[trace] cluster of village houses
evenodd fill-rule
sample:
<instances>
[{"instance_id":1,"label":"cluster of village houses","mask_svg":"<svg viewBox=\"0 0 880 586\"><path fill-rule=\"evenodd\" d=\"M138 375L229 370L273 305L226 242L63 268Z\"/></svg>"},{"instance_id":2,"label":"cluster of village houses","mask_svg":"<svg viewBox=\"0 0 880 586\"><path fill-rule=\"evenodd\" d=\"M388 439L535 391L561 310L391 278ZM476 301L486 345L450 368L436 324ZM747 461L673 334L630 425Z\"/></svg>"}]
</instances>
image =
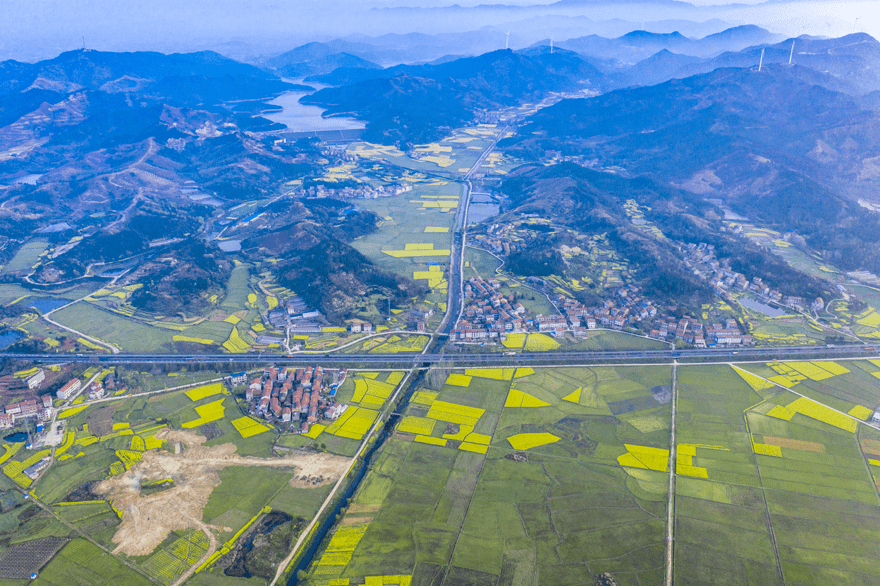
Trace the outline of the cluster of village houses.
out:
<instances>
[{"instance_id":1,"label":"cluster of village houses","mask_svg":"<svg viewBox=\"0 0 880 586\"><path fill-rule=\"evenodd\" d=\"M475 242L484 246L494 253L507 256L514 252L521 250L524 246L526 242L519 240L510 240L510 232L514 229L511 224L503 223L505 224L492 224L487 229L487 235L478 234L474 236Z\"/></svg>"},{"instance_id":2,"label":"cluster of village houses","mask_svg":"<svg viewBox=\"0 0 880 586\"><path fill-rule=\"evenodd\" d=\"M525 316L528 312L523 305L515 301L512 295L504 296L499 292L500 282L493 280L485 281L479 277L473 277L464 283L465 300L466 305L463 317L455 326L452 332L452 340L476 340L497 339L509 332L524 332L529 330L534 320Z\"/></svg>"},{"instance_id":3,"label":"cluster of village houses","mask_svg":"<svg viewBox=\"0 0 880 586\"><path fill-rule=\"evenodd\" d=\"M376 199L382 197L388 197L408 192L412 190L412 185L406 184L379 185L377 186L363 183L356 186L334 187L329 187L323 184L298 189L293 193L297 197L322 198L353 198Z\"/></svg>"},{"instance_id":4,"label":"cluster of village houses","mask_svg":"<svg viewBox=\"0 0 880 586\"><path fill-rule=\"evenodd\" d=\"M245 393L245 398L250 406L249 410L252 415L271 421L294 424L299 423L301 433L308 433L310 426L321 420L336 420L348 407L335 401L336 390L346 379L346 369L326 371L320 366L308 368L266 368L262 375L251 380Z\"/></svg>"},{"instance_id":5,"label":"cluster of village houses","mask_svg":"<svg viewBox=\"0 0 880 586\"><path fill-rule=\"evenodd\" d=\"M0 429L12 429L18 420L30 417L34 418L39 422L51 420L53 404L52 395L47 393L40 396L39 400L32 399L12 404L6 405L0 415ZM74 378L69 381L56 392L56 397L63 400L67 400L82 392L91 400L102 399L106 393L105 384L111 387L115 385L114 376L111 372L102 382L93 382L84 390L80 379ZM38 390L45 378L45 373L42 369L28 379L28 386L30 390Z\"/></svg>"},{"instance_id":6,"label":"cluster of village houses","mask_svg":"<svg viewBox=\"0 0 880 586\"><path fill-rule=\"evenodd\" d=\"M723 296L731 291L738 292L750 292L762 299L785 305L794 309L799 312L803 312L808 309L817 312L824 308L824 300L817 298L811 302L799 296L785 296L778 291L766 285L761 278L755 277L751 281L743 274L732 270L726 258L721 261L716 257L714 245L703 243L696 244L690 243L682 248L684 262L696 276L708 282L716 293Z\"/></svg>"},{"instance_id":7,"label":"cluster of village houses","mask_svg":"<svg viewBox=\"0 0 880 586\"><path fill-rule=\"evenodd\" d=\"M671 317L657 318L658 309L652 303L640 296L638 287L628 285L618 290L614 299L605 300L599 307L587 307L575 299L562 295L553 296L553 301L561 314L529 316L527 310L510 295L506 296L500 293L501 282L493 279L487 281L474 276L465 283L465 297L467 304L462 318L452 331L453 340L468 341L505 340L508 333L542 332L558 338L568 332L578 337L585 337L589 330L602 329L622 330L626 325L654 319L650 337L671 341L678 339L697 347L733 346L753 344L752 336L742 333L736 321L728 318L724 323L704 325L692 318L676 319ZM530 278L530 282L539 287L546 284L540 279Z\"/></svg>"}]
</instances>

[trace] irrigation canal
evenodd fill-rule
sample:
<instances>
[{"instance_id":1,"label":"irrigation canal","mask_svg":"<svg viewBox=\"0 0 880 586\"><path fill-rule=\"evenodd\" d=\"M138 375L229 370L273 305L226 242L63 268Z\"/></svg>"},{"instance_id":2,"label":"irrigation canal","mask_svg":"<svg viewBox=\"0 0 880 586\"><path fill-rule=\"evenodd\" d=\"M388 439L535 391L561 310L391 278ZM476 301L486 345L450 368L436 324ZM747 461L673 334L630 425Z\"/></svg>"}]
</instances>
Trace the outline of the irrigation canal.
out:
<instances>
[{"instance_id":1,"label":"irrigation canal","mask_svg":"<svg viewBox=\"0 0 880 586\"><path fill-rule=\"evenodd\" d=\"M336 518L345 506L349 499L353 497L370 468L374 457L390 436L395 426L393 419L405 412L414 391L420 385L426 374L427 369L421 369L416 377L409 382L409 386L394 410L384 424L375 440L369 446L362 457L356 473L342 495L335 503L332 509L320 523L319 527L308 543L305 553L299 557L288 582L288 586L295 586L299 584L298 575L300 571L304 571L312 562L323 540L336 523Z\"/></svg>"}]
</instances>

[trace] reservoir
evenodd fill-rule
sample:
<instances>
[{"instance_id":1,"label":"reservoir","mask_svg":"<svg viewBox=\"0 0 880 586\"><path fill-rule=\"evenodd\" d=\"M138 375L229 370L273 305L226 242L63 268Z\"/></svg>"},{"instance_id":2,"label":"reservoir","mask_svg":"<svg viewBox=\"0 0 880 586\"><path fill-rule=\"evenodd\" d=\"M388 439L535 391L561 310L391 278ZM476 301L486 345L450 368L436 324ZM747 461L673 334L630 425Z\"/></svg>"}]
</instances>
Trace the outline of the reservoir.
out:
<instances>
[{"instance_id":1,"label":"reservoir","mask_svg":"<svg viewBox=\"0 0 880 586\"><path fill-rule=\"evenodd\" d=\"M0 333L0 351L5 349L24 337L21 333L15 330L8 330Z\"/></svg>"},{"instance_id":2,"label":"reservoir","mask_svg":"<svg viewBox=\"0 0 880 586\"><path fill-rule=\"evenodd\" d=\"M474 224L482 222L499 214L500 206L489 194L476 193L471 195L471 202L468 208L468 213L467 224Z\"/></svg>"},{"instance_id":3,"label":"reservoir","mask_svg":"<svg viewBox=\"0 0 880 586\"><path fill-rule=\"evenodd\" d=\"M750 297L744 297L739 299L739 303L744 307L771 317L779 317L787 314L785 311L760 302Z\"/></svg>"},{"instance_id":4,"label":"reservoir","mask_svg":"<svg viewBox=\"0 0 880 586\"><path fill-rule=\"evenodd\" d=\"M351 118L335 117L323 119L322 115L325 110L320 107L300 104L299 99L309 93L300 91L291 91L283 94L268 103L282 107L282 111L265 113L261 116L277 123L284 124L291 132L306 132L344 130L359 130L365 128L365 123ZM307 85L314 87L318 90L328 86L307 81ZM304 83L298 80L284 80L293 83Z\"/></svg>"}]
</instances>

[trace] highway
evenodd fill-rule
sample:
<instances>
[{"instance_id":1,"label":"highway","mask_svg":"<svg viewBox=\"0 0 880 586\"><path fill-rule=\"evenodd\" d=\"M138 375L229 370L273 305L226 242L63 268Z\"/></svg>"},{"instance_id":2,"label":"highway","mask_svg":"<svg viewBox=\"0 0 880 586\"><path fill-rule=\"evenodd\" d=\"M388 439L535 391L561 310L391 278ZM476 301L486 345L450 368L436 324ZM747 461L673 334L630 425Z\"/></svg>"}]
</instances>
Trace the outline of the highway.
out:
<instances>
[{"instance_id":1,"label":"highway","mask_svg":"<svg viewBox=\"0 0 880 586\"><path fill-rule=\"evenodd\" d=\"M29 354L0 354L15 359L45 364L87 363L110 364L174 364L201 363L301 365L314 365L348 367L356 365L386 365L390 368L410 368L414 366L447 365L474 365L492 367L532 365L570 365L604 363L679 362L702 362L709 361L740 362L824 357L836 359L878 357L877 347L866 345L847 345L843 346L747 347L721 349L609 350L560 352L484 353L369 354L328 355L224 354L170 355L166 354Z\"/></svg>"}]
</instances>

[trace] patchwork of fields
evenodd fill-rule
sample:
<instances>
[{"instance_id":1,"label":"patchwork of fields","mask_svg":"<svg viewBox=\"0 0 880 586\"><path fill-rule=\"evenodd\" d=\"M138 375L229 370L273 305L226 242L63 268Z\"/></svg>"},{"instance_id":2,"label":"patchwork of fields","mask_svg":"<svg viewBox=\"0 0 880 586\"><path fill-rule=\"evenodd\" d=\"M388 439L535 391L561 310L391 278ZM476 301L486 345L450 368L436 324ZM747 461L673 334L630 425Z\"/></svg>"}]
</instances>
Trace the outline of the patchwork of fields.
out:
<instances>
[{"instance_id":1,"label":"patchwork of fields","mask_svg":"<svg viewBox=\"0 0 880 586\"><path fill-rule=\"evenodd\" d=\"M880 531L880 431L864 424L879 400L880 362L807 362L677 367L677 393L673 394L670 366L522 369L471 369L438 373L413 395L408 408L346 512L310 568L310 584L415 584L543 585L592 584L596 576L608 572L619 585L654 585L663 583L669 476L674 473L674 580L682 584L873 584L880 564L875 555ZM677 401L675 460L670 471L670 424L672 399Z\"/></svg>"},{"instance_id":2,"label":"patchwork of fields","mask_svg":"<svg viewBox=\"0 0 880 586\"><path fill-rule=\"evenodd\" d=\"M457 584L591 584L590 574L611 571L621 575L620 584L657 583L662 580L664 527L667 478L662 471L620 466L616 460L627 453L627 445L656 446L668 450L671 402L651 391L671 384L670 367L541 370L523 369L475 369L449 374L440 388L418 390L402 419L328 545L310 570L316 584L368 584L378 576L404 577L412 584L452 583ZM645 409L613 417L611 403L651 401Z\"/></svg>"}]
</instances>

